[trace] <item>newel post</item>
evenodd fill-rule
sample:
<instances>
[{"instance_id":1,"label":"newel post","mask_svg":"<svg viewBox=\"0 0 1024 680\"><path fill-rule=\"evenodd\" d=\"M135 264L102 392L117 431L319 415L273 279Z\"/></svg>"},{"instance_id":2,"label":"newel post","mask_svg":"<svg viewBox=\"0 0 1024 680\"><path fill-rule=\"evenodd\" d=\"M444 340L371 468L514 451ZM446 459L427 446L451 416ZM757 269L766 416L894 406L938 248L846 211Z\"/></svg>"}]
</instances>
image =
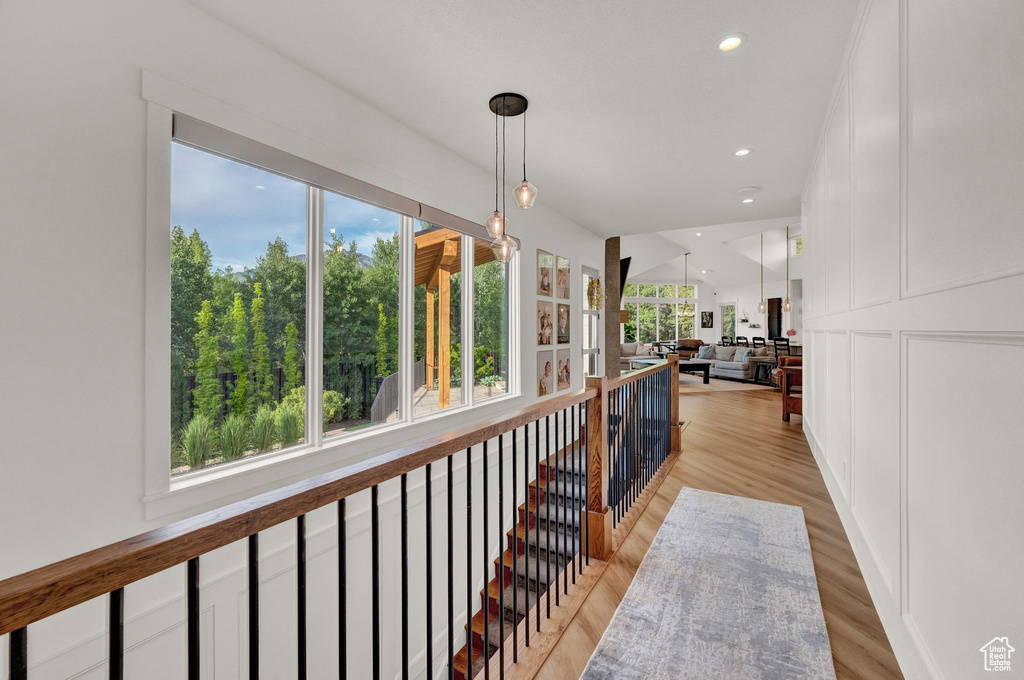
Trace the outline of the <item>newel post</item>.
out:
<instances>
[{"instance_id":1,"label":"newel post","mask_svg":"<svg viewBox=\"0 0 1024 680\"><path fill-rule=\"evenodd\" d=\"M670 401L670 414L669 418L670 438L670 453L679 453L681 450L681 436L679 416L679 377L678 365L680 358L678 354L673 353L666 356L669 364L669 387L668 394Z\"/></svg>"},{"instance_id":2,"label":"newel post","mask_svg":"<svg viewBox=\"0 0 1024 680\"><path fill-rule=\"evenodd\" d=\"M606 393L607 378L601 377L587 378L586 387L597 389L598 393L590 402L587 413L586 435L589 478L588 483L588 506L583 512L584 525L588 529L587 541L591 555L600 560L608 560L612 554L612 515L608 503L609 472L607 435L608 431L608 419Z\"/></svg>"}]
</instances>

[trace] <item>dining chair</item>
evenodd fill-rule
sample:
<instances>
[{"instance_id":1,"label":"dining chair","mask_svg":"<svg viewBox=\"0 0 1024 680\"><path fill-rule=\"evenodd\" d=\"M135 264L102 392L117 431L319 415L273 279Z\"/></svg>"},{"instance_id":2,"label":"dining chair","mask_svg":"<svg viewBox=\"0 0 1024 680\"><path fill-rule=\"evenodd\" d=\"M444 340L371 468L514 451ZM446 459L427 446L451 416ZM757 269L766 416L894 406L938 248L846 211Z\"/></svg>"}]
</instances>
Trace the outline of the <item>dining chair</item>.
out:
<instances>
[{"instance_id":1,"label":"dining chair","mask_svg":"<svg viewBox=\"0 0 1024 680\"><path fill-rule=\"evenodd\" d=\"M737 346L748 347L750 346L748 340L747 336L738 336L738 334L735 338L735 342Z\"/></svg>"},{"instance_id":2,"label":"dining chair","mask_svg":"<svg viewBox=\"0 0 1024 680\"><path fill-rule=\"evenodd\" d=\"M753 337L752 339L753 343L753 347L766 347L766 342L764 337Z\"/></svg>"},{"instance_id":3,"label":"dining chair","mask_svg":"<svg viewBox=\"0 0 1024 680\"><path fill-rule=\"evenodd\" d=\"M788 338L775 338L773 341L775 349L776 357L789 356L791 353L790 343Z\"/></svg>"}]
</instances>

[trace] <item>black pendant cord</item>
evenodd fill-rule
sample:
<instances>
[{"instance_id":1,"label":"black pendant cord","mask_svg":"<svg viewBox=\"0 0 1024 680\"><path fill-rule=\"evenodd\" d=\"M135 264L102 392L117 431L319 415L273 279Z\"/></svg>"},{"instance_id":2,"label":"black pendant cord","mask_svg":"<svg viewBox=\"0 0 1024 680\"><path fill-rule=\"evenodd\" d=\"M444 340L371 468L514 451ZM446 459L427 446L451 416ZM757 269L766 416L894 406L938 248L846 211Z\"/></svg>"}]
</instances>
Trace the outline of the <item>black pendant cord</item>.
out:
<instances>
[{"instance_id":1,"label":"black pendant cord","mask_svg":"<svg viewBox=\"0 0 1024 680\"><path fill-rule=\"evenodd\" d=\"M505 192L506 150L506 116L502 115L502 164L501 187L501 211L503 216L502 225L502 236L505 236L507 221L504 217L506 208L505 201ZM502 105L505 110L505 101L503 97Z\"/></svg>"},{"instance_id":2,"label":"black pendant cord","mask_svg":"<svg viewBox=\"0 0 1024 680\"><path fill-rule=\"evenodd\" d=\"M526 167L526 145L527 141L526 126L526 110L523 113L523 120L524 124L523 129L523 181L526 182L527 180Z\"/></svg>"},{"instance_id":3,"label":"black pendant cord","mask_svg":"<svg viewBox=\"0 0 1024 680\"><path fill-rule=\"evenodd\" d=\"M498 163L499 155L498 150L499 146L498 133L498 114L495 110L495 212L499 211L499 200L498 169Z\"/></svg>"}]
</instances>

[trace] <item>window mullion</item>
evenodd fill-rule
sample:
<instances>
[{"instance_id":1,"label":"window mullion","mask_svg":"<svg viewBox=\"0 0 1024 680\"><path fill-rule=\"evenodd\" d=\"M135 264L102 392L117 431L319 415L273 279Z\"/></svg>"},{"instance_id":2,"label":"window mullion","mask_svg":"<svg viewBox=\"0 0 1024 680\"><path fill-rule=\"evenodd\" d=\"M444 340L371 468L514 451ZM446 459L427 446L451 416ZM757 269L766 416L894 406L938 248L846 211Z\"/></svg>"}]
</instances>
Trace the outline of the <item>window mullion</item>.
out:
<instances>
[{"instance_id":1,"label":"window mullion","mask_svg":"<svg viewBox=\"0 0 1024 680\"><path fill-rule=\"evenodd\" d=\"M399 372L400 389L399 402L399 419L403 421L413 420L414 398L414 372L412 368L415 362L414 352L415 314L419 311L415 309L415 218L403 215L400 222L399 239Z\"/></svg>"},{"instance_id":2,"label":"window mullion","mask_svg":"<svg viewBox=\"0 0 1024 680\"><path fill-rule=\"evenodd\" d=\"M324 273L323 264L323 190L313 186L307 186L307 227L306 242L307 246L306 307L306 424L307 440L310 445L316 447L322 446L323 440L322 414L323 366Z\"/></svg>"},{"instance_id":3,"label":"window mullion","mask_svg":"<svg viewBox=\"0 0 1024 680\"><path fill-rule=\"evenodd\" d=\"M461 370L461 386L463 394L463 403L468 407L472 407L474 403L475 365L475 348L473 342L475 330L474 309L474 275L475 245L473 237L463 235L461 249L462 286L461 295L462 314L461 345L460 352L462 365Z\"/></svg>"}]
</instances>

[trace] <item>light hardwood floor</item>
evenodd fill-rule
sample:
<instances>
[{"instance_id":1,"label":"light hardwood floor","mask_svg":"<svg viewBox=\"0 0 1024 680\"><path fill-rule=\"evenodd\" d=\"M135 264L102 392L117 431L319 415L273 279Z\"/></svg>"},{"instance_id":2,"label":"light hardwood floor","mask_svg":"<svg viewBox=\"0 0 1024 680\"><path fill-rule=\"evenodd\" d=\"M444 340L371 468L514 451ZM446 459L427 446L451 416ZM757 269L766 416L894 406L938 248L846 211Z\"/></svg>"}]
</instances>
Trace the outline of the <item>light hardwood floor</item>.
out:
<instances>
[{"instance_id":1,"label":"light hardwood floor","mask_svg":"<svg viewBox=\"0 0 1024 680\"><path fill-rule=\"evenodd\" d=\"M838 516L802 432L800 416L785 424L781 419L780 395L773 390L693 392L680 397L680 418L690 423L682 435L683 453L621 547L608 564L604 574L562 636L536 677L548 680L578 678L676 497L683 486L803 507L838 680L903 678L884 632Z\"/></svg>"}]
</instances>

